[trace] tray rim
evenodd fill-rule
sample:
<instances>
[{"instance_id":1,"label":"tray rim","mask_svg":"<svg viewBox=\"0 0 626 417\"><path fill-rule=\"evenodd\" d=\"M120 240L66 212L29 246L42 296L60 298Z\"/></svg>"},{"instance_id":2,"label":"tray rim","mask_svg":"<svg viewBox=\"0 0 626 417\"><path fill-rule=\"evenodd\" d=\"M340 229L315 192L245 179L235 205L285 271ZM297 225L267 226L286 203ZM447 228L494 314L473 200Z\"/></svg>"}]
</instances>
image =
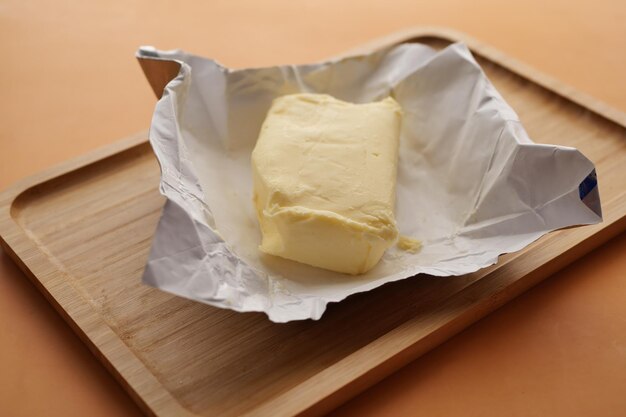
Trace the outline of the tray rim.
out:
<instances>
[{"instance_id":1,"label":"tray rim","mask_svg":"<svg viewBox=\"0 0 626 417\"><path fill-rule=\"evenodd\" d=\"M94 354L114 376L140 407L149 415L170 416L197 416L182 406L106 323L89 303L85 302L75 289L64 280L65 272L58 269L36 245L12 216L13 203L22 194L33 187L147 143L147 132L141 132L123 140L62 163L16 182L0 194L0 244ZM620 232L626 225L626 215L613 219L605 219L596 232L568 248L542 265L542 272L529 271L528 276L516 281L512 290L509 285L493 295L496 299L483 306L478 297L472 295L480 290L480 280L458 293L473 310L467 307L453 320L422 337L410 337L416 320L410 320L298 385L267 401L252 411L248 415L270 415L319 414L331 409L442 342L572 261ZM405 29L374 40L347 52L343 56L422 38L436 38L448 42L464 41L474 53L626 129L626 114L596 99L546 75L465 34L447 28L431 27L418 27ZM383 349L393 333L400 333L392 336L402 340L402 348L389 352ZM329 373L333 375L332 384L320 384ZM369 359L365 367L359 357L366 353ZM382 354L374 349L382 349Z\"/></svg>"}]
</instances>

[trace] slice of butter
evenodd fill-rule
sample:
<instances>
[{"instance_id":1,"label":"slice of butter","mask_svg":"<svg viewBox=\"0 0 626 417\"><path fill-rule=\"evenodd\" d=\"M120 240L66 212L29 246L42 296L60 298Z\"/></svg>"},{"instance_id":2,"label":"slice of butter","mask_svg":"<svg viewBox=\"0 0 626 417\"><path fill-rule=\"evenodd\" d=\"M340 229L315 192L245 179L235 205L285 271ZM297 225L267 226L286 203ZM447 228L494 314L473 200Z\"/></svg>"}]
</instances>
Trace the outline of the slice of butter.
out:
<instances>
[{"instance_id":1,"label":"slice of butter","mask_svg":"<svg viewBox=\"0 0 626 417\"><path fill-rule=\"evenodd\" d=\"M364 273L376 265L387 248L393 245L398 235L394 214L399 138L402 113L400 106L393 98L366 104L354 104L341 101L328 95L310 94L294 94L280 97L274 100L263 125L252 158L254 189L254 201L262 233L261 252L339 272L351 274Z\"/></svg>"}]
</instances>

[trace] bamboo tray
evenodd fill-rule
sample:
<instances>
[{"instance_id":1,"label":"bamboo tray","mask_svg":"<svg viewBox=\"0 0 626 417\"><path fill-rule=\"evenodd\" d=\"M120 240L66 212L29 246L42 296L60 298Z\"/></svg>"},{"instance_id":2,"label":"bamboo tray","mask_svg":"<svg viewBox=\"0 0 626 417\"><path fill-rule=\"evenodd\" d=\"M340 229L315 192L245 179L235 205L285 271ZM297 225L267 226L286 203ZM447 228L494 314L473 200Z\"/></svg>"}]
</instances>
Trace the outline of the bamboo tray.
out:
<instances>
[{"instance_id":1,"label":"bamboo tray","mask_svg":"<svg viewBox=\"0 0 626 417\"><path fill-rule=\"evenodd\" d=\"M239 314L179 298L140 284L140 278L164 200L158 193L159 169L144 133L23 180L0 195L0 229L2 245L147 414L160 416L317 415L326 412L438 344L606 240L624 230L626 223L626 116L533 71L465 35L439 29L422 29L400 33L368 45L366 49L400 42L419 41L439 48L459 39L468 44L497 88L518 113L533 140L577 147L596 164L605 221L598 225L563 230L547 235L523 251L502 257L497 265L466 276L447 278L421 277L400 281L330 306L322 320L273 325L260 313Z\"/></svg>"}]
</instances>

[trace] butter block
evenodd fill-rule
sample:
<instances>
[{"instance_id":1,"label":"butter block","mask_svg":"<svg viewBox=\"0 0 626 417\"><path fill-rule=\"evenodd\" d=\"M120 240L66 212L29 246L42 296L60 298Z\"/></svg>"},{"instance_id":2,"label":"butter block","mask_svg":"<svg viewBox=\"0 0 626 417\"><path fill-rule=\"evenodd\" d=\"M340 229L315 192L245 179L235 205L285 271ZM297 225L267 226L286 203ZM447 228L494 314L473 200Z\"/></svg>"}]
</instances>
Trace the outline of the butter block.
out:
<instances>
[{"instance_id":1,"label":"butter block","mask_svg":"<svg viewBox=\"0 0 626 417\"><path fill-rule=\"evenodd\" d=\"M354 104L338 100L328 95L314 94L295 94L275 98L262 127L252 157L254 189L254 202L262 233L261 251L273 255L338 272L356 274L367 272L376 265L386 250L393 245L398 236L394 213L399 140L402 114L401 107L390 97L376 103Z\"/></svg>"}]
</instances>

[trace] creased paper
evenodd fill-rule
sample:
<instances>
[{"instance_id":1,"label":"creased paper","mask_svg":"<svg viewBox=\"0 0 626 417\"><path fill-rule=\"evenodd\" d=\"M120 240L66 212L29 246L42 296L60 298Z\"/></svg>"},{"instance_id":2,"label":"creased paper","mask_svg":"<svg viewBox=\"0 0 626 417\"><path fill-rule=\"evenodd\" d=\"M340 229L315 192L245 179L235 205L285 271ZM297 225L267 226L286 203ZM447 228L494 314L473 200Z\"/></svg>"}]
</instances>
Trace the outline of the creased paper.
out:
<instances>
[{"instance_id":1,"label":"creased paper","mask_svg":"<svg viewBox=\"0 0 626 417\"><path fill-rule=\"evenodd\" d=\"M180 296L235 311L263 311L274 322L320 318L329 302L337 302L354 293L368 291L386 283L422 274L449 276L470 273L495 263L499 255L520 250L549 231L573 225L592 224L602 220L594 165L575 148L532 143L514 111L503 100L464 45L456 43L439 52L420 44L406 44L361 55L310 65L231 70L214 61L178 51L158 51L152 48L141 48L137 55L160 61L174 60L182 64L178 76L168 84L155 109L149 139L161 166L161 192L167 199L144 273L143 282ZM358 103L374 101L393 95L403 108L404 116L401 138L397 190L397 220L400 233L422 240L423 248L415 254L391 248L376 267L364 275L353 277L262 254L257 250L261 237L252 202L252 181L250 156L267 111L275 97L296 92L326 93L342 100Z\"/></svg>"}]
</instances>

